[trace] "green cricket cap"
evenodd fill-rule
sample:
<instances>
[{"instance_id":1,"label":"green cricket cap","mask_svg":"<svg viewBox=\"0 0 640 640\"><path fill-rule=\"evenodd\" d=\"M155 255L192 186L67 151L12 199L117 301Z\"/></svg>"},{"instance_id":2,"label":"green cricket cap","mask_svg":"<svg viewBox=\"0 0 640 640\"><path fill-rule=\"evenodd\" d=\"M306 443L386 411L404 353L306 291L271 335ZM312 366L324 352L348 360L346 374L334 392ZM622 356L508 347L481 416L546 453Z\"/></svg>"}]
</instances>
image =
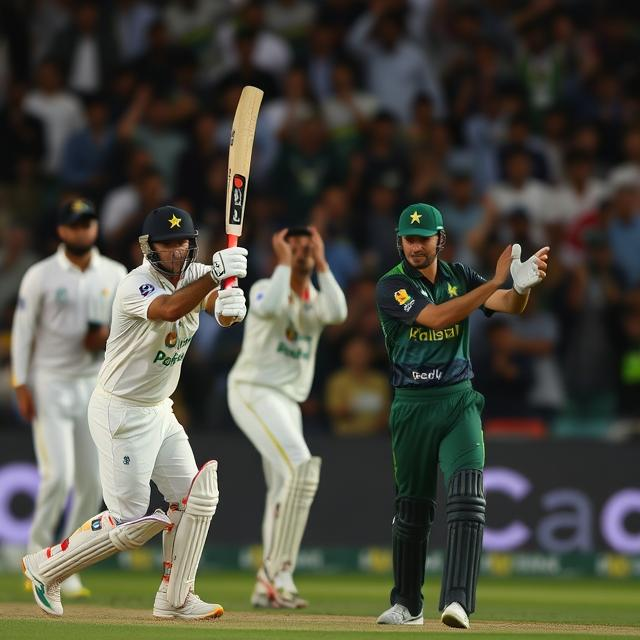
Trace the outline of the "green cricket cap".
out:
<instances>
[{"instance_id":1,"label":"green cricket cap","mask_svg":"<svg viewBox=\"0 0 640 640\"><path fill-rule=\"evenodd\" d=\"M398 223L397 232L398 236L408 236L412 235L421 236L433 236L444 229L442 215L438 209L430 205L422 203L416 203L405 208L400 215Z\"/></svg>"}]
</instances>

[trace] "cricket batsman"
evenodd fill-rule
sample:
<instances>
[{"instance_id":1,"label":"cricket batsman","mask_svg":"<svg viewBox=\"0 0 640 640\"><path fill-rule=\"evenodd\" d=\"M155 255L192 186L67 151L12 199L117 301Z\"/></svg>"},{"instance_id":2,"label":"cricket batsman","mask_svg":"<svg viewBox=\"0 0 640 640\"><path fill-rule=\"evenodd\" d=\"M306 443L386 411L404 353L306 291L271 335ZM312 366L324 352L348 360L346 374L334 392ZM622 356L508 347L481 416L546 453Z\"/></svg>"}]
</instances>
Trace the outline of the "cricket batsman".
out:
<instances>
[{"instance_id":1,"label":"cricket batsman","mask_svg":"<svg viewBox=\"0 0 640 640\"><path fill-rule=\"evenodd\" d=\"M496 311L517 314L525 309L531 288L541 283L546 274L549 246L541 249L523 263L518 245L507 246L498 259L493 279L487 280L462 263L448 263L438 258L446 239L442 215L435 207L422 203L406 206L398 219L397 240L401 261L379 279L376 293L378 314L391 366L391 382L395 392L390 413L390 427L396 489L396 507L392 527L392 545L394 584L390 594L390 607L377 618L378 624L403 625L423 625L423 587L429 533L434 518L438 464L442 470L447 489L447 543L440 597L441 621L449 627L467 628L474 608L485 518L485 501L483 489L484 446L481 419L484 398L470 385L473 375L469 354L469 314L479 307L488 315ZM501 288L510 274L513 281L512 289Z\"/></svg>"},{"instance_id":2,"label":"cricket batsman","mask_svg":"<svg viewBox=\"0 0 640 640\"><path fill-rule=\"evenodd\" d=\"M62 616L60 581L120 551L136 549L163 530L164 573L152 609L156 618L201 619L219 617L223 612L221 605L204 602L194 592L195 578L207 533L218 503L217 462L211 459L198 470L186 433L173 414L171 397L177 386L183 359L199 325L199 312L207 311L224 327L243 320L246 313L245 293L239 288L219 290L219 283L229 277L245 278L247 269L246 248L228 248L214 253L211 266L196 262L198 233L188 212L172 206L161 206L147 215L139 241L144 258L143 264L129 273L117 289L105 359L89 404L88 416L91 434L98 451L100 477L107 510L93 516L64 541L23 557L23 572L32 582L36 604L48 614ZM152 479L169 505L166 514L160 510L147 517Z\"/></svg>"}]
</instances>

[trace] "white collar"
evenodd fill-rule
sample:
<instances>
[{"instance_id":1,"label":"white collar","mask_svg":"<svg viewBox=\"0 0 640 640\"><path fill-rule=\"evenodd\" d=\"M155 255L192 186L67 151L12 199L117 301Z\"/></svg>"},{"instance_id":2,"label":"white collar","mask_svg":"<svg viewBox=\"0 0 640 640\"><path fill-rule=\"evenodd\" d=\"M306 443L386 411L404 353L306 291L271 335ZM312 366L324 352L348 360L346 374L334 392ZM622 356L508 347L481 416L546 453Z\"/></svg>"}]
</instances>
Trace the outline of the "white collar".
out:
<instances>
[{"instance_id":1,"label":"white collar","mask_svg":"<svg viewBox=\"0 0 640 640\"><path fill-rule=\"evenodd\" d=\"M65 252L65 246L63 242L57 246L56 258L63 269L67 271L83 271L69 260ZM91 250L91 256L90 261L85 271L96 269L98 259L100 255L99 251L95 246Z\"/></svg>"}]
</instances>

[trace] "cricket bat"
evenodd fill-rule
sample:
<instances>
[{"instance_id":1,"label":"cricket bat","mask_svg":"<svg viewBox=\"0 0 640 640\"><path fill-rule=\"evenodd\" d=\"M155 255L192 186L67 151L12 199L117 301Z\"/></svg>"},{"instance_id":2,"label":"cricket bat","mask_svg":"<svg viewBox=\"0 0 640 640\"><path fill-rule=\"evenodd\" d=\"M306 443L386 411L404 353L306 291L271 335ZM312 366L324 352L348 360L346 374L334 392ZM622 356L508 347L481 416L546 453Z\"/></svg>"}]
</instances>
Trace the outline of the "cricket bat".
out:
<instances>
[{"instance_id":1,"label":"cricket bat","mask_svg":"<svg viewBox=\"0 0 640 640\"><path fill-rule=\"evenodd\" d=\"M242 231L253 144L258 114L263 96L263 91L253 86L244 86L235 113L231 131L229 148L225 227L227 235L228 247L236 247ZM224 289L237 285L237 278L227 278L223 284Z\"/></svg>"}]
</instances>

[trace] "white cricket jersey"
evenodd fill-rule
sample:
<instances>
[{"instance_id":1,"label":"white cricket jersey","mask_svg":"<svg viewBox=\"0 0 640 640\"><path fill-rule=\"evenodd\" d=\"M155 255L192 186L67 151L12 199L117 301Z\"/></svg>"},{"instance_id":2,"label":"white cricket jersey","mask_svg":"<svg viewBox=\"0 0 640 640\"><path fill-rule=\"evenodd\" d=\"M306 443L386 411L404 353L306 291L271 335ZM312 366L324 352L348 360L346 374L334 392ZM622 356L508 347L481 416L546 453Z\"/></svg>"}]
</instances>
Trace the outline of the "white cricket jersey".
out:
<instances>
[{"instance_id":1,"label":"white cricket jersey","mask_svg":"<svg viewBox=\"0 0 640 640\"><path fill-rule=\"evenodd\" d=\"M312 285L302 299L290 287L291 267L278 265L270 279L264 279L255 283L250 292L250 305L245 322L243 343L240 354L229 375L229 382L242 382L275 388L297 402L303 402L308 396L314 375L316 352L320 335L325 325L342 323L348 314L345 296L330 271L318 272L319 292Z\"/></svg>"},{"instance_id":2,"label":"white cricket jersey","mask_svg":"<svg viewBox=\"0 0 640 640\"><path fill-rule=\"evenodd\" d=\"M199 325L199 312L205 309L206 298L190 312L175 322L147 319L147 310L153 300L162 295L169 295L211 271L211 267L200 263L191 263L176 288L145 259L142 265L129 273L119 286L115 297L110 335L107 342L105 360L98 377L98 387L134 405L143 406L157 405L172 395L178 384L182 363L192 339Z\"/></svg>"},{"instance_id":3,"label":"white cricket jersey","mask_svg":"<svg viewBox=\"0 0 640 640\"><path fill-rule=\"evenodd\" d=\"M104 353L89 351L83 345L90 321L108 324L111 306L118 285L127 273L124 266L100 254L97 249L93 249L89 266L83 271L67 259L62 244L56 253L30 267L22 279L13 324L11 339L12 371L12 382L15 387L30 382L34 373L49 374L65 378L76 378L96 375L102 363ZM95 318L96 307L102 307L106 318Z\"/></svg>"}]
</instances>

